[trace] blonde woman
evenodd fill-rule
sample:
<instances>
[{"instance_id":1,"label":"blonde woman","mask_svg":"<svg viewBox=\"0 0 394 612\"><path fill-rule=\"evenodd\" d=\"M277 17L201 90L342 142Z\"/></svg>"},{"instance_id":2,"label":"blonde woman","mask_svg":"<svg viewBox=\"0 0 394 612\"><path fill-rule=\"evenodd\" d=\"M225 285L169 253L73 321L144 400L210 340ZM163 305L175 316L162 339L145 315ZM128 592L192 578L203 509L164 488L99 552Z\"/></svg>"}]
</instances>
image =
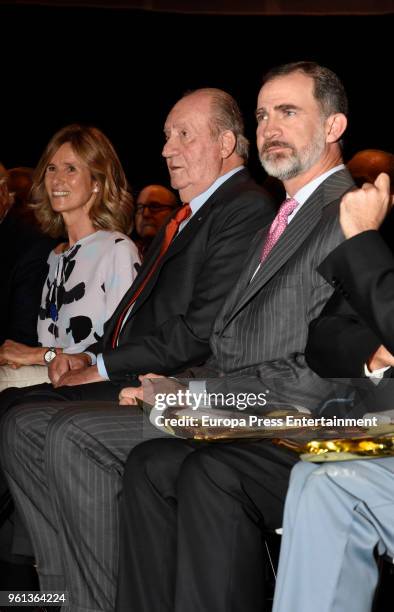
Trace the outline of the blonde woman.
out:
<instances>
[{"instance_id":1,"label":"blonde woman","mask_svg":"<svg viewBox=\"0 0 394 612\"><path fill-rule=\"evenodd\" d=\"M127 180L114 148L104 134L98 128L70 125L57 132L48 144L35 172L31 198L37 218L44 232L54 237L66 236L67 240L59 245L48 255L49 272L43 290L38 320L38 336L40 347L31 347L7 339L0 348L0 390L10 386L25 386L49 381L46 367L59 352L76 353L82 352L102 335L104 323L112 314L123 295L135 278L139 261L137 248L127 236L131 228L133 213L132 197L127 189Z\"/></svg>"}]
</instances>

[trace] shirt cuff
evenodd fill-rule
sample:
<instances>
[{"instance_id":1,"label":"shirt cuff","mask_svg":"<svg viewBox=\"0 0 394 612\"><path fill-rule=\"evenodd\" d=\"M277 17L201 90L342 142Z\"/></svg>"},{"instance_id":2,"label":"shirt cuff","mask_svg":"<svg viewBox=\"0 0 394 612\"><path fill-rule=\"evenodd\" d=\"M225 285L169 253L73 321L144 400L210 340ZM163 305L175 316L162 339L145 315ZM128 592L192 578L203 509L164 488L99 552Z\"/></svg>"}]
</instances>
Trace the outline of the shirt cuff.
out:
<instances>
[{"instance_id":1,"label":"shirt cuff","mask_svg":"<svg viewBox=\"0 0 394 612\"><path fill-rule=\"evenodd\" d=\"M104 380L109 380L109 378L107 370L105 366L103 356L102 354L98 354L97 357L97 362L96 360L98 372L102 378L106 379Z\"/></svg>"},{"instance_id":2,"label":"shirt cuff","mask_svg":"<svg viewBox=\"0 0 394 612\"><path fill-rule=\"evenodd\" d=\"M90 357L91 361L91 366L96 365L97 359L95 354L91 352L87 351L84 351L84 353L88 355Z\"/></svg>"},{"instance_id":3,"label":"shirt cuff","mask_svg":"<svg viewBox=\"0 0 394 612\"><path fill-rule=\"evenodd\" d=\"M192 397L195 401L195 406L207 410L211 409L209 402L208 396L206 392L206 380L200 380L194 379L196 380L189 380L188 388ZM201 396L203 396L203 401L201 401ZM198 396L199 400L200 401L196 401Z\"/></svg>"},{"instance_id":4,"label":"shirt cuff","mask_svg":"<svg viewBox=\"0 0 394 612\"><path fill-rule=\"evenodd\" d=\"M375 385L379 384L379 383L384 376L384 373L392 366L388 366L384 367L371 371L369 369L365 363L364 365L364 373L366 377L371 379L371 380Z\"/></svg>"}]
</instances>

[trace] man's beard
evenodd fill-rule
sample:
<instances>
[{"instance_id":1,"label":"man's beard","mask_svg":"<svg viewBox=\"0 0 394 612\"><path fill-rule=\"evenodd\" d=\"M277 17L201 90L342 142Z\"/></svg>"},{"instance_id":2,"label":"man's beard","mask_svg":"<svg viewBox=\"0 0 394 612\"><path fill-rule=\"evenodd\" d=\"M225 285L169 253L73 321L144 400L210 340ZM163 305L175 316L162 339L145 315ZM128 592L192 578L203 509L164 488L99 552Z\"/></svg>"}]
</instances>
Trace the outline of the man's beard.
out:
<instances>
[{"instance_id":1,"label":"man's beard","mask_svg":"<svg viewBox=\"0 0 394 612\"><path fill-rule=\"evenodd\" d=\"M262 148L259 155L261 163L268 175L275 177L282 181L290 179L310 169L321 157L326 145L324 130L322 128L316 135L313 141L298 151L294 146L283 141L273 140L265 143ZM274 146L287 147L291 151L289 155L285 152L275 153L269 153L269 148Z\"/></svg>"}]
</instances>

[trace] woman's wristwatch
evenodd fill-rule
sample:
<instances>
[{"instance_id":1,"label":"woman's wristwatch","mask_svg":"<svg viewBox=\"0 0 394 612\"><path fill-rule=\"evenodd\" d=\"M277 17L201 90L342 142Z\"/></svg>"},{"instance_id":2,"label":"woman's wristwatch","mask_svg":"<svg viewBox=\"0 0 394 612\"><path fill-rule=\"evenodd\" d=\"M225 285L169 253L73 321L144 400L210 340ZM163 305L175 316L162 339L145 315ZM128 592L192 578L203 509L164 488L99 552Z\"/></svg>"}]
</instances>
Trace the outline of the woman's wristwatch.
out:
<instances>
[{"instance_id":1,"label":"woman's wristwatch","mask_svg":"<svg viewBox=\"0 0 394 612\"><path fill-rule=\"evenodd\" d=\"M50 364L57 355L56 348L54 347L49 347L44 354L43 358L44 358L45 363Z\"/></svg>"}]
</instances>

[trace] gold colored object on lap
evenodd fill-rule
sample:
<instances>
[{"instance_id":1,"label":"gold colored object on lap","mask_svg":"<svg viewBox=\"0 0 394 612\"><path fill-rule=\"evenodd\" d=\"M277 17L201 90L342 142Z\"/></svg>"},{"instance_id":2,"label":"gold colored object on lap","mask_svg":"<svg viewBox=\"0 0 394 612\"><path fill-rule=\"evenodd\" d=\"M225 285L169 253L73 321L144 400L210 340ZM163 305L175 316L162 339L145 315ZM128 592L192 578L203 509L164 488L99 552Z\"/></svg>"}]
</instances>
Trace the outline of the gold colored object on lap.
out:
<instances>
[{"instance_id":1,"label":"gold colored object on lap","mask_svg":"<svg viewBox=\"0 0 394 612\"><path fill-rule=\"evenodd\" d=\"M384 454L394 454L394 440L391 436L386 438L350 439L326 440L312 440L305 445L308 453L317 455L328 452L345 452L358 453L361 455L365 455L372 456Z\"/></svg>"},{"instance_id":2,"label":"gold colored object on lap","mask_svg":"<svg viewBox=\"0 0 394 612\"><path fill-rule=\"evenodd\" d=\"M300 454L300 459L309 462L324 462L380 458L385 457L394 456L394 432L390 432L390 434L378 436L373 436L357 438L352 438L311 440L302 444L294 440L274 440L275 444L287 448Z\"/></svg>"},{"instance_id":3,"label":"gold colored object on lap","mask_svg":"<svg viewBox=\"0 0 394 612\"><path fill-rule=\"evenodd\" d=\"M394 436L390 435L385 437L373 437L361 439L314 440L305 444L305 449L300 458L305 461L317 461L321 462L328 461L341 461L355 459L367 459L394 456Z\"/></svg>"}]
</instances>

